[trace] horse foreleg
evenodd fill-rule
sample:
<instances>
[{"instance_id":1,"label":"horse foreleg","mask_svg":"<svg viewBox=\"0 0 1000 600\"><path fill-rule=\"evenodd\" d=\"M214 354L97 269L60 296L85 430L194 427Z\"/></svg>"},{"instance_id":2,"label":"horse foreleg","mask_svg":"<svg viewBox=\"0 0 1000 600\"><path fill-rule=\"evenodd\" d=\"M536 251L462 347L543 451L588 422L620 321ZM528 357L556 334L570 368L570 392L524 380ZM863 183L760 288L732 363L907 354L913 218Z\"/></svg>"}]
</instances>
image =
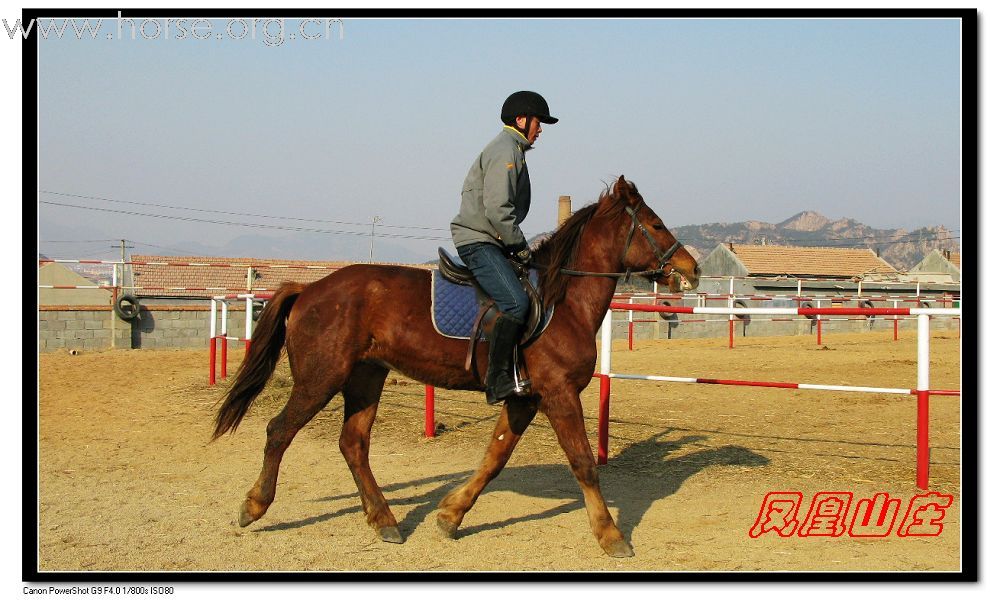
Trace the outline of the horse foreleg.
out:
<instances>
[{"instance_id":1,"label":"horse foreleg","mask_svg":"<svg viewBox=\"0 0 1000 600\"><path fill-rule=\"evenodd\" d=\"M595 460L585 430L581 405L578 396L563 403L547 408L546 414L569 461L570 466L582 490L590 524L599 544L608 555L618 558L635 556L633 550L613 521L600 488Z\"/></svg>"},{"instance_id":2,"label":"horse foreleg","mask_svg":"<svg viewBox=\"0 0 1000 600\"><path fill-rule=\"evenodd\" d=\"M280 462L284 453L299 430L303 427L330 401L336 390L321 392L308 389L304 386L295 384L288 402L279 414L270 421L267 427L267 438L262 469L258 479L255 484L249 491L241 507L239 518L239 526L245 527L263 516L274 499Z\"/></svg>"},{"instance_id":3,"label":"horse foreleg","mask_svg":"<svg viewBox=\"0 0 1000 600\"><path fill-rule=\"evenodd\" d=\"M499 474L506 464L519 440L537 412L538 402L533 399L514 399L505 403L501 411L492 439L485 456L478 470L465 484L451 492L440 502L437 522L440 530L449 538L453 538L465 515L472 507L487 484Z\"/></svg>"},{"instance_id":4,"label":"horse foreleg","mask_svg":"<svg viewBox=\"0 0 1000 600\"><path fill-rule=\"evenodd\" d=\"M382 367L363 363L356 366L343 390L345 401L345 416L339 446L357 485L368 524L378 532L382 540L399 544L404 541L395 518L370 468L369 459L370 437L384 383L388 370Z\"/></svg>"}]
</instances>

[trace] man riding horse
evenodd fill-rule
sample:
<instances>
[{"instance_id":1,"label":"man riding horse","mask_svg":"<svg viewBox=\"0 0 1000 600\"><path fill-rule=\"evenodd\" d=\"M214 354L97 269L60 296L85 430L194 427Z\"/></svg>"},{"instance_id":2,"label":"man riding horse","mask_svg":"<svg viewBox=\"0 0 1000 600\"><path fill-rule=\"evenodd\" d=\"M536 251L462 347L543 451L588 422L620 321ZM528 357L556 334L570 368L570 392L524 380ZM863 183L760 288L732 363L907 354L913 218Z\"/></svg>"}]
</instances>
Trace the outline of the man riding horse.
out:
<instances>
[{"instance_id":1,"label":"man riding horse","mask_svg":"<svg viewBox=\"0 0 1000 600\"><path fill-rule=\"evenodd\" d=\"M531 261L532 253L519 226L527 216L531 198L530 182L524 153L532 148L542 129L541 124L555 124L558 120L550 114L548 104L541 95L530 91L520 91L508 96L501 109L502 130L475 159L464 182L460 209L450 226L453 240L459 255L474 274L478 284L495 302L500 313L489 339L488 369L485 382L488 404L495 404L515 395L527 395L530 391L526 386L518 389L513 376L513 350L523 331L526 316L530 307L529 300L509 259L513 259L526 267Z\"/></svg>"}]
</instances>

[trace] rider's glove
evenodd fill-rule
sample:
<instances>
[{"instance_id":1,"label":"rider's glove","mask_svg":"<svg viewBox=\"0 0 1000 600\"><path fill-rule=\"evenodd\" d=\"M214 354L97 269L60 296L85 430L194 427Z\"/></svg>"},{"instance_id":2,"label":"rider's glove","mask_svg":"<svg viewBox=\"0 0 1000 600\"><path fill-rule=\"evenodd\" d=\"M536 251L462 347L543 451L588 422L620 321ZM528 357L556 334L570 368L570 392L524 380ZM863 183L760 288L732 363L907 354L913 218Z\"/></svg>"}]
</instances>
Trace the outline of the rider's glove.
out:
<instances>
[{"instance_id":1,"label":"rider's glove","mask_svg":"<svg viewBox=\"0 0 1000 600\"><path fill-rule=\"evenodd\" d=\"M528 265L531 261L532 257L532 253L526 242L522 242L521 244L511 247L511 253L514 259L523 265Z\"/></svg>"}]
</instances>

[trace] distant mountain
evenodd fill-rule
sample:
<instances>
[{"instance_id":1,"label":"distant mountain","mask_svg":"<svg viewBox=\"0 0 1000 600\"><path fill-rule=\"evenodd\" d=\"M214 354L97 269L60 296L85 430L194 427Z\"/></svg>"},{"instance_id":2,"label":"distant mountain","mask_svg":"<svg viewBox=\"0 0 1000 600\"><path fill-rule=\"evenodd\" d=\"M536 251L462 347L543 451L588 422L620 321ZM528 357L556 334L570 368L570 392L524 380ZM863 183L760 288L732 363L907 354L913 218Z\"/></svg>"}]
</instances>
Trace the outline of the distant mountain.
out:
<instances>
[{"instance_id":1,"label":"distant mountain","mask_svg":"<svg viewBox=\"0 0 1000 600\"><path fill-rule=\"evenodd\" d=\"M811 211L803 211L784 221L776 225L776 228L799 231L817 231L830 224L830 220L821 214Z\"/></svg>"},{"instance_id":2,"label":"distant mountain","mask_svg":"<svg viewBox=\"0 0 1000 600\"><path fill-rule=\"evenodd\" d=\"M817 247L870 248L895 268L907 272L934 249L958 251L961 246L948 229L942 225L908 231L904 229L876 229L853 219L832 220L814 211L803 211L777 224L751 220L738 223L717 223L672 227L671 231L681 240L697 260L704 258L720 243L755 244ZM532 237L528 242L533 248L549 237L552 232L545 232Z\"/></svg>"},{"instance_id":3,"label":"distant mountain","mask_svg":"<svg viewBox=\"0 0 1000 600\"><path fill-rule=\"evenodd\" d=\"M737 223L717 223L672 227L673 233L687 245L697 250L702 256L706 255L720 243L726 243L824 247L870 248L898 270L908 270L917 264L926 254L935 249L959 251L959 243L947 228L942 225L908 231L904 229L876 229L853 219L832 220L814 211L803 211L777 224L752 221Z\"/></svg>"}]
</instances>

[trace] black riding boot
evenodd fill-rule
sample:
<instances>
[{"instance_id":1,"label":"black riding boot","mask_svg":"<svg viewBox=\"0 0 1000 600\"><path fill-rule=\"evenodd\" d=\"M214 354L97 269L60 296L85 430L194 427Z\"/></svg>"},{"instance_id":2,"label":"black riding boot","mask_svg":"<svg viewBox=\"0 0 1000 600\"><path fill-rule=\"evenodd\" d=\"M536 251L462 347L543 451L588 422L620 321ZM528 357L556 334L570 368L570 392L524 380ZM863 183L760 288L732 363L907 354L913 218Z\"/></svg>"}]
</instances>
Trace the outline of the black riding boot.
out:
<instances>
[{"instance_id":1,"label":"black riding boot","mask_svg":"<svg viewBox=\"0 0 1000 600\"><path fill-rule=\"evenodd\" d=\"M513 356L514 348L522 334L523 324L501 313L496 322L489 341L488 368L486 378L487 403L491 405L502 402L517 391L513 374Z\"/></svg>"}]
</instances>

